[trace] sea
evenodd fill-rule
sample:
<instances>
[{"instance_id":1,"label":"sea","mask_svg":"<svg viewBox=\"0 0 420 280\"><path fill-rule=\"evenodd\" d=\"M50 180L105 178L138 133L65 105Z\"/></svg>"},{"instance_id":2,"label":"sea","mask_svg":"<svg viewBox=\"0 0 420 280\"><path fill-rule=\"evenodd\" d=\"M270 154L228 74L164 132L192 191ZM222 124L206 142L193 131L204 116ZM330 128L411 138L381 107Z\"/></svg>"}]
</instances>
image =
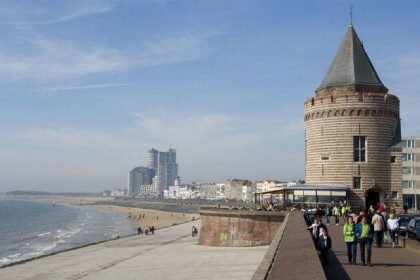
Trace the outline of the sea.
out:
<instances>
[{"instance_id":1,"label":"sea","mask_svg":"<svg viewBox=\"0 0 420 280\"><path fill-rule=\"evenodd\" d=\"M87 206L75 206L43 202L11 200L0 200L0 267L54 253L104 241L116 238L132 235L136 233L136 225L123 215L110 211L103 210Z\"/></svg>"}]
</instances>

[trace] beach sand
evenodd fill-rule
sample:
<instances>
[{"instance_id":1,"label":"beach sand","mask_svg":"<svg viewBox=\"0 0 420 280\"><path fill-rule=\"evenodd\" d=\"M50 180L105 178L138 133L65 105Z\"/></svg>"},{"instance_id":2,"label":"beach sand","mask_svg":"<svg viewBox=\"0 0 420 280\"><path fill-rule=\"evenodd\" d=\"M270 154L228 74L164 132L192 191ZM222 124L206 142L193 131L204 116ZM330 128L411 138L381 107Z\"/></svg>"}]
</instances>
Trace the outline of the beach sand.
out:
<instances>
[{"instance_id":1,"label":"beach sand","mask_svg":"<svg viewBox=\"0 0 420 280\"><path fill-rule=\"evenodd\" d=\"M125 207L113 205L97 205L93 206L101 209L113 211L124 215L135 223L143 229L147 226L151 227L152 225L156 229L164 228L166 227L191 221L195 219L199 218L199 214L168 212L148 209L144 209L132 207Z\"/></svg>"}]
</instances>

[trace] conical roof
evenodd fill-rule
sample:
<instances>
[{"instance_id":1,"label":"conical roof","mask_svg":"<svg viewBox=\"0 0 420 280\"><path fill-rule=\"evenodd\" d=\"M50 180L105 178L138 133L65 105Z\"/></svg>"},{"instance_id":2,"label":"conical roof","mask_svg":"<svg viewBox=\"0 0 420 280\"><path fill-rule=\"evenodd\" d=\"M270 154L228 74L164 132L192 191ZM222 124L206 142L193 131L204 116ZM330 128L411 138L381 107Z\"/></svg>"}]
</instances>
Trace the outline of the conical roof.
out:
<instances>
[{"instance_id":1,"label":"conical roof","mask_svg":"<svg viewBox=\"0 0 420 280\"><path fill-rule=\"evenodd\" d=\"M350 25L345 35L330 67L317 91L324 88L331 87L349 85L363 85L384 86L377 74L355 30L352 25Z\"/></svg>"}]
</instances>

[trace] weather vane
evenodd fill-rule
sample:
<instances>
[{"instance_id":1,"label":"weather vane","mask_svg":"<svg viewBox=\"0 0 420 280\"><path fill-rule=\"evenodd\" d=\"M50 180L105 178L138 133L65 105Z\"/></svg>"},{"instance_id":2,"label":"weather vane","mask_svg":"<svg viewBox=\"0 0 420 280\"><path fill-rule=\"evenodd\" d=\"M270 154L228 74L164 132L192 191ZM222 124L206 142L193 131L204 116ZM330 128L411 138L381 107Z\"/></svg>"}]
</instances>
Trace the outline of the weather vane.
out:
<instances>
[{"instance_id":1,"label":"weather vane","mask_svg":"<svg viewBox=\"0 0 420 280\"><path fill-rule=\"evenodd\" d=\"M351 4L350 9L350 25L353 25L353 4Z\"/></svg>"}]
</instances>

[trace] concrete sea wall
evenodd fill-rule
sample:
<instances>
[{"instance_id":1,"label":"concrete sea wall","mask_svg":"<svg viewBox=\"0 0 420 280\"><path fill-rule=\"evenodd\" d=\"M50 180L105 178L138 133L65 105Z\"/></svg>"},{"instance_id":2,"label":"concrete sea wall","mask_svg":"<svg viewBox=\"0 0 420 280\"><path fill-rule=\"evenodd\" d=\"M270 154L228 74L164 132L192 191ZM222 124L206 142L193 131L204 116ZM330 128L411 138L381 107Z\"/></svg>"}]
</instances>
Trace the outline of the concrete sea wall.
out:
<instances>
[{"instance_id":1,"label":"concrete sea wall","mask_svg":"<svg viewBox=\"0 0 420 280\"><path fill-rule=\"evenodd\" d=\"M202 220L201 225L200 234L198 242L199 245L233 247L246 247L270 245L276 233L280 227L286 215L284 212L260 211L246 209L246 210L221 209L213 208L200 208L199 211Z\"/></svg>"}]
</instances>

